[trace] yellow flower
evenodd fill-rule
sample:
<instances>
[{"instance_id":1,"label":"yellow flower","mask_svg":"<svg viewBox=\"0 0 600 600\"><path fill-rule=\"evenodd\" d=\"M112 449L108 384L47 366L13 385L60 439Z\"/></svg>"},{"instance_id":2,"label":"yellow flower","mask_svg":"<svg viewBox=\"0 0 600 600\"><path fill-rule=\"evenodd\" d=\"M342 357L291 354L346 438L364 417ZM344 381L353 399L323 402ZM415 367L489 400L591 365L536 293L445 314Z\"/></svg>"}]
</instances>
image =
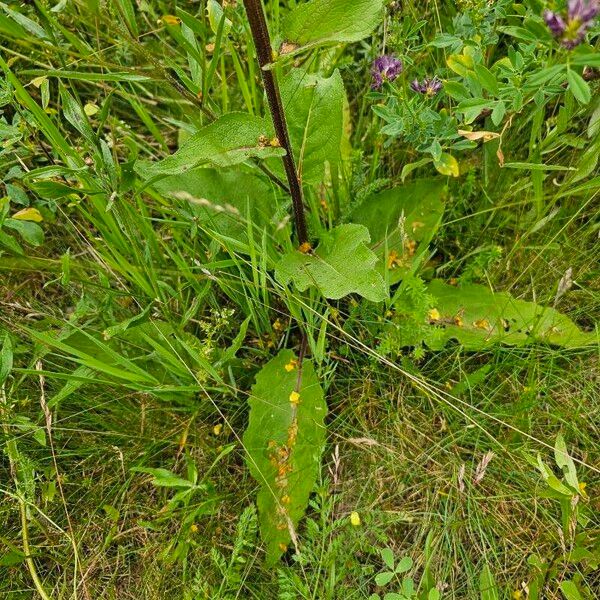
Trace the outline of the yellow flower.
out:
<instances>
[{"instance_id":1,"label":"yellow flower","mask_svg":"<svg viewBox=\"0 0 600 600\"><path fill-rule=\"evenodd\" d=\"M284 367L287 372L292 372L296 367L298 363L299 362L295 359L291 359L289 363L287 363Z\"/></svg>"},{"instance_id":2,"label":"yellow flower","mask_svg":"<svg viewBox=\"0 0 600 600\"><path fill-rule=\"evenodd\" d=\"M428 313L428 317L431 322L437 322L441 320L441 315L437 308L432 308Z\"/></svg>"},{"instance_id":3,"label":"yellow flower","mask_svg":"<svg viewBox=\"0 0 600 600\"><path fill-rule=\"evenodd\" d=\"M194 523L194 524L191 525L190 529L191 533L196 533L200 530L199 529L198 525Z\"/></svg>"},{"instance_id":4,"label":"yellow flower","mask_svg":"<svg viewBox=\"0 0 600 600\"><path fill-rule=\"evenodd\" d=\"M222 431L223 425L224 424L219 423L213 427L213 434L216 436L220 435Z\"/></svg>"},{"instance_id":5,"label":"yellow flower","mask_svg":"<svg viewBox=\"0 0 600 600\"><path fill-rule=\"evenodd\" d=\"M304 254L305 254L309 253L312 249L312 247L310 243L309 242L305 242L299 247L299 251Z\"/></svg>"},{"instance_id":6,"label":"yellow flower","mask_svg":"<svg viewBox=\"0 0 600 600\"><path fill-rule=\"evenodd\" d=\"M361 525L361 519L359 513L355 511L353 511L350 516L350 522L352 526L357 527Z\"/></svg>"},{"instance_id":7,"label":"yellow flower","mask_svg":"<svg viewBox=\"0 0 600 600\"><path fill-rule=\"evenodd\" d=\"M586 491L587 483L583 482L580 482L578 487L581 495L584 499L588 499L589 496L588 495Z\"/></svg>"},{"instance_id":8,"label":"yellow flower","mask_svg":"<svg viewBox=\"0 0 600 600\"><path fill-rule=\"evenodd\" d=\"M162 22L168 25L179 25L181 21L177 16L171 15L163 15L162 19Z\"/></svg>"},{"instance_id":9,"label":"yellow flower","mask_svg":"<svg viewBox=\"0 0 600 600\"><path fill-rule=\"evenodd\" d=\"M294 391L292 391L289 397L289 401L293 404L295 405L299 404L300 400L300 395L298 392Z\"/></svg>"}]
</instances>

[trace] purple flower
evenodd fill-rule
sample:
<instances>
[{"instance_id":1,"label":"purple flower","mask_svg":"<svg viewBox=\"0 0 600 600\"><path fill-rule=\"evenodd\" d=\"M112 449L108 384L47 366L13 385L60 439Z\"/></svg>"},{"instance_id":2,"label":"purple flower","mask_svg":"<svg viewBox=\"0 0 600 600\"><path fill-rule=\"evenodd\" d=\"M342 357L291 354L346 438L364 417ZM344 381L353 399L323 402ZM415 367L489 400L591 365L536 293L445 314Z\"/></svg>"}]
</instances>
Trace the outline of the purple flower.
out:
<instances>
[{"instance_id":1,"label":"purple flower","mask_svg":"<svg viewBox=\"0 0 600 600\"><path fill-rule=\"evenodd\" d=\"M421 82L416 79L412 82L411 82L410 86L415 92L431 97L437 95L443 86L442 82L437 76L431 79L425 79Z\"/></svg>"},{"instance_id":2,"label":"purple flower","mask_svg":"<svg viewBox=\"0 0 600 600\"><path fill-rule=\"evenodd\" d=\"M376 90L380 89L385 81L393 82L403 71L403 62L391 55L383 55L374 60L371 71L373 80L372 83L372 89Z\"/></svg>"},{"instance_id":3,"label":"purple flower","mask_svg":"<svg viewBox=\"0 0 600 600\"><path fill-rule=\"evenodd\" d=\"M555 37L562 37L566 30L566 23L560 15L549 10L544 11L544 18L547 25L550 30Z\"/></svg>"},{"instance_id":4,"label":"purple flower","mask_svg":"<svg viewBox=\"0 0 600 600\"><path fill-rule=\"evenodd\" d=\"M587 32L593 25L596 18L600 13L600 0L568 0L567 15L566 21L561 15L548 10L544 11L544 18L547 25L552 33L566 49L572 49L583 42Z\"/></svg>"}]
</instances>

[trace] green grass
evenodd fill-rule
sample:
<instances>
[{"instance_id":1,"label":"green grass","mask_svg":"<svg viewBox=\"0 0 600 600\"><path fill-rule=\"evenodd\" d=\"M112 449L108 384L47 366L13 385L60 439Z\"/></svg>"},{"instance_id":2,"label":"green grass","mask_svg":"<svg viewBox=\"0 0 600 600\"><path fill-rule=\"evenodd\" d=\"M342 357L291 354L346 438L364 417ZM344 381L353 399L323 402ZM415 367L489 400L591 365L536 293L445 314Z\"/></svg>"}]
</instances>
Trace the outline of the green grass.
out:
<instances>
[{"instance_id":1,"label":"green grass","mask_svg":"<svg viewBox=\"0 0 600 600\"><path fill-rule=\"evenodd\" d=\"M39 597L40 587L51 599L364 599L378 591L373 578L383 567L380 550L390 546L396 557L411 556L416 583L430 578L448 599L524 598L539 573L529 559L534 553L552 565L543 579L541 598L562 599L561 582L574 580L590 600L600 595L600 504L599 347L570 350L538 345L468 353L455 343L438 352L382 354L375 327L380 313L352 302L332 302L282 289L273 279L274 246L290 244L251 223L237 240L216 233L198 220L185 200L173 201L143 185L133 174L132 161L165 158L189 132L224 112L240 109L263 115L263 93L247 28L238 9L234 30L224 40L211 31L205 11L192 2L178 5L196 18L196 43L185 42L177 28L157 21L176 9L165 2L134 3L120 0L95 8L96 3L69 2L54 13L43 2L11 7L44 27L44 36L0 13L0 65L17 96L0 109L9 123L19 114L20 140L0 153L0 178L10 186L10 172L58 164L81 170L52 176L54 199L28 192L44 216L45 243L20 255L3 247L0 256L0 340L7 332L14 345L14 368L0 395L0 595L11 600ZM464 155L466 175L448 183L449 203L424 272L448 279L463 277L560 310L590 332L600 317L598 170L580 181L540 178L539 172L498 168L493 141ZM289 552L276 569L265 569L254 507L256 485L245 466L241 438L248 419L246 400L255 375L276 349L299 344L299 321L306 328L329 407L327 445L317 486L299 533L299 554ZM307 194L313 228L322 229L368 191L399 183L401 166L420 157L413 147L381 136L381 123L365 98L371 59L380 52L384 27L371 40L310 56L325 69L341 68L350 101L353 172L342 172L334 190L323 191L327 212L317 191ZM517 113L502 150L513 162L533 160L535 140L543 140L544 162L577 166L591 141L584 134L592 109L570 108L572 117L558 134L548 135L562 106L555 106L541 125L534 109ZM557 435L563 434L586 492L578 497L580 521L561 522L561 501L552 497L534 461L538 453L552 466ZM420 17L429 36L445 29L456 10L454 3L438 1L407 7L406 30L392 32L399 40ZM172 504L173 489L157 487L136 467L163 468L202 483L188 501ZM100 109L89 117L106 143L105 155L96 154L80 121L63 117L68 100ZM426 71L442 68L441 57L420 46L411 58ZM225 350L234 344L243 322L249 328L232 361L214 368ZM265 3L275 33L281 16L297 2ZM497 583L497 597L481 591L481 573L487 565ZM286 218L285 194L270 184L270 198L279 203L278 221ZM569 268L576 284L556 300L557 285ZM42 93L31 80L46 74L50 103L42 110ZM475 472L488 453L494 454L477 484ZM577 545L590 553L577 562L572 551ZM350 524L351 512L360 514L360 526Z\"/></svg>"}]
</instances>

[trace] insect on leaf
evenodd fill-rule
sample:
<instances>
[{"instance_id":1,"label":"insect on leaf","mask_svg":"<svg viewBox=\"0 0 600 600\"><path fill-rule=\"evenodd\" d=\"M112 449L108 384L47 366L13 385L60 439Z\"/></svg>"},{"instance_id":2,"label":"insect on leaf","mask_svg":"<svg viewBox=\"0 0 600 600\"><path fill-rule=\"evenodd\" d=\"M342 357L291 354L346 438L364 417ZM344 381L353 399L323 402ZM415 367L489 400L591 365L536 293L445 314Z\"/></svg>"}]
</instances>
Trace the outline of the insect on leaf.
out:
<instances>
[{"instance_id":1,"label":"insect on leaf","mask_svg":"<svg viewBox=\"0 0 600 600\"><path fill-rule=\"evenodd\" d=\"M259 371L249 399L250 411L249 424L243 439L247 455L247 463L252 475L260 485L257 500L261 533L266 547L266 559L268 564L274 564L295 538L295 528L304 514L319 471L319 465L325 441L324 419L327 411L324 395L311 362L305 359L301 366L292 350L283 350Z\"/></svg>"},{"instance_id":2,"label":"insect on leaf","mask_svg":"<svg viewBox=\"0 0 600 600\"><path fill-rule=\"evenodd\" d=\"M306 254L297 250L283 256L276 267L275 274L277 281L283 285L293 282L301 292L312 286L317 287L326 298L339 299L352 293L356 293L373 302L381 302L389 296L384 279L377 270L377 255L366 246L370 241L369 232L365 226L354 224L345 224L334 228L323 236L317 249L312 253Z\"/></svg>"}]
</instances>

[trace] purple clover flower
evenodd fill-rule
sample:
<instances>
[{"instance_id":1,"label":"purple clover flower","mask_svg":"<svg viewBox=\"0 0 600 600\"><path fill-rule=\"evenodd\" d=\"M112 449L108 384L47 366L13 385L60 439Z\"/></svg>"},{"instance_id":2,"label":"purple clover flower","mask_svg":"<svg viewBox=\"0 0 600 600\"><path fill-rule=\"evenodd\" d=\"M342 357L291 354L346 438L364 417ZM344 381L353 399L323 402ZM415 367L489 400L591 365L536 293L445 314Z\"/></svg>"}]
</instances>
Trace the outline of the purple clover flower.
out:
<instances>
[{"instance_id":1,"label":"purple clover flower","mask_svg":"<svg viewBox=\"0 0 600 600\"><path fill-rule=\"evenodd\" d=\"M416 78L410 85L411 89L416 92L425 95L429 97L433 97L439 93L443 86L442 82L436 75L434 78L430 79L427 78L420 82Z\"/></svg>"},{"instance_id":2,"label":"purple clover flower","mask_svg":"<svg viewBox=\"0 0 600 600\"><path fill-rule=\"evenodd\" d=\"M373 80L371 86L373 90L379 90L385 81L393 82L403 71L403 65L402 61L390 55L382 55L373 61L371 72Z\"/></svg>"},{"instance_id":3,"label":"purple clover flower","mask_svg":"<svg viewBox=\"0 0 600 600\"><path fill-rule=\"evenodd\" d=\"M544 18L547 25L554 37L560 40L561 45L570 50L583 42L587 32L593 25L596 18L600 13L600 0L568 0L566 21L560 14L547 10L544 13Z\"/></svg>"}]
</instances>

